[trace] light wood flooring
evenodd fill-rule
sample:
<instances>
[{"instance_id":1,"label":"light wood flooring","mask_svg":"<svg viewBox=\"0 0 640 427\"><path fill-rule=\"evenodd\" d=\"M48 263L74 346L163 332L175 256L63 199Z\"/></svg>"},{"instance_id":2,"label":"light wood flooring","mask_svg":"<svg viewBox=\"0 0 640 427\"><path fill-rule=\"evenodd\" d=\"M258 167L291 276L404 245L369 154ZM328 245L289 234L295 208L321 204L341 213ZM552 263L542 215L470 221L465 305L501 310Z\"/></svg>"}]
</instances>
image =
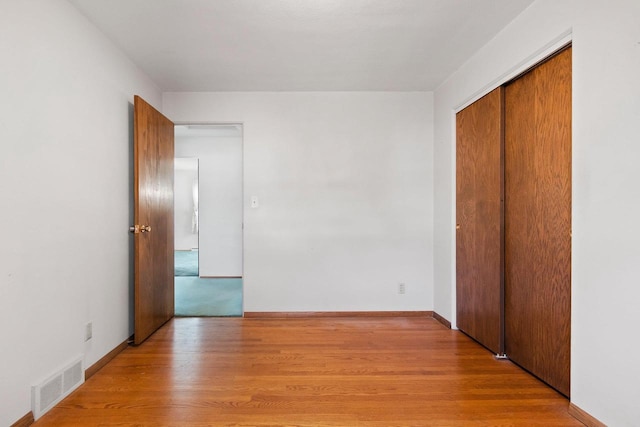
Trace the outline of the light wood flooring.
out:
<instances>
[{"instance_id":1,"label":"light wood flooring","mask_svg":"<svg viewBox=\"0 0 640 427\"><path fill-rule=\"evenodd\" d=\"M351 317L335 318L244 319L240 318L175 318L142 345L126 349L70 396L35 423L36 427L117 425L156 426L448 426L582 426L566 412L570 403L559 394L510 362L495 360L492 354L461 333L449 330L431 318L414 317L398 318Z\"/></svg>"}]
</instances>

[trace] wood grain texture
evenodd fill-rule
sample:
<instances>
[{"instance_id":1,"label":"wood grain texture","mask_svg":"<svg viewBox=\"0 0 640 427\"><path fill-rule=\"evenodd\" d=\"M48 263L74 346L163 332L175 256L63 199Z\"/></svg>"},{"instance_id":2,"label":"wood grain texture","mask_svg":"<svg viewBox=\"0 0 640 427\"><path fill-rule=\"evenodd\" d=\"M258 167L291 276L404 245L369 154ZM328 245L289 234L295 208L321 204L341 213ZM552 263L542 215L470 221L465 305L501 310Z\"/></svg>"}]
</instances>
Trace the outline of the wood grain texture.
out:
<instances>
[{"instance_id":1,"label":"wood grain texture","mask_svg":"<svg viewBox=\"0 0 640 427\"><path fill-rule=\"evenodd\" d=\"M151 225L151 232L134 234L135 242L135 273L134 307L135 324L134 341L138 345L174 315L174 224L173 191L174 169L174 124L141 98L135 95L134 104L134 216L136 225Z\"/></svg>"},{"instance_id":2,"label":"wood grain texture","mask_svg":"<svg viewBox=\"0 0 640 427\"><path fill-rule=\"evenodd\" d=\"M129 339L123 342L116 347L95 363L85 370L85 380L88 379L105 366L114 358L128 346Z\"/></svg>"},{"instance_id":3,"label":"wood grain texture","mask_svg":"<svg viewBox=\"0 0 640 427\"><path fill-rule=\"evenodd\" d=\"M30 410L30 412L11 425L11 427L27 427L31 426L34 422L34 417L32 412Z\"/></svg>"},{"instance_id":4,"label":"wood grain texture","mask_svg":"<svg viewBox=\"0 0 640 427\"><path fill-rule=\"evenodd\" d=\"M570 391L571 250L571 49L567 49L506 86L505 99L506 122L505 133L505 298L506 350L508 357L569 397Z\"/></svg>"},{"instance_id":5,"label":"wood grain texture","mask_svg":"<svg viewBox=\"0 0 640 427\"><path fill-rule=\"evenodd\" d=\"M587 412L570 402L569 407L569 414L583 424L588 427L606 427L608 426Z\"/></svg>"},{"instance_id":6,"label":"wood grain texture","mask_svg":"<svg viewBox=\"0 0 640 427\"><path fill-rule=\"evenodd\" d=\"M567 413L568 400L509 361L497 361L482 347L460 332L447 329L431 318L412 317L408 318L322 318L300 319L176 318L139 346L128 348L65 400L36 422L36 426L109 425L164 426L466 426L578 426L582 425Z\"/></svg>"},{"instance_id":7,"label":"wood grain texture","mask_svg":"<svg viewBox=\"0 0 640 427\"><path fill-rule=\"evenodd\" d=\"M577 406L570 402L569 411L568 409L568 413L578 420L582 422L585 426L590 427L607 427L606 425Z\"/></svg>"},{"instance_id":8,"label":"wood grain texture","mask_svg":"<svg viewBox=\"0 0 640 427\"><path fill-rule=\"evenodd\" d=\"M503 273L502 205L503 179L502 169L503 109L503 88L498 88L458 113L456 117L456 229L456 281L457 327L495 353L503 353L502 313Z\"/></svg>"},{"instance_id":9,"label":"wood grain texture","mask_svg":"<svg viewBox=\"0 0 640 427\"><path fill-rule=\"evenodd\" d=\"M321 317L432 317L433 313L432 311L347 311L327 312L324 311L320 312L244 312L244 318L298 318Z\"/></svg>"},{"instance_id":10,"label":"wood grain texture","mask_svg":"<svg viewBox=\"0 0 640 427\"><path fill-rule=\"evenodd\" d=\"M433 312L433 318L444 326L448 328L449 329L451 329L451 322L439 314L435 312Z\"/></svg>"}]
</instances>

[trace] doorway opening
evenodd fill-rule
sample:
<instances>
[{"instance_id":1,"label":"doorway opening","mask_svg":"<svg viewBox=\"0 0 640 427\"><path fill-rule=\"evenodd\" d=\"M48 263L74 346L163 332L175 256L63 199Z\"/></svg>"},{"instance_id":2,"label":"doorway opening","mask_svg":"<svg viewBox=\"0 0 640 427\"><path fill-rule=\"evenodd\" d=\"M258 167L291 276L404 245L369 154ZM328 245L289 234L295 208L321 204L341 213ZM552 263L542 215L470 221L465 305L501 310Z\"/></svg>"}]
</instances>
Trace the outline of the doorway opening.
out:
<instances>
[{"instance_id":1,"label":"doorway opening","mask_svg":"<svg viewBox=\"0 0 640 427\"><path fill-rule=\"evenodd\" d=\"M243 239L242 124L181 124L175 126L175 175L174 179L175 241L175 316L242 316L243 278Z\"/></svg>"},{"instance_id":2,"label":"doorway opening","mask_svg":"<svg viewBox=\"0 0 640 427\"><path fill-rule=\"evenodd\" d=\"M174 163L174 219L175 273L175 277L186 277L199 276L198 249L199 231L198 209L199 185L199 159L188 157L176 157Z\"/></svg>"}]
</instances>

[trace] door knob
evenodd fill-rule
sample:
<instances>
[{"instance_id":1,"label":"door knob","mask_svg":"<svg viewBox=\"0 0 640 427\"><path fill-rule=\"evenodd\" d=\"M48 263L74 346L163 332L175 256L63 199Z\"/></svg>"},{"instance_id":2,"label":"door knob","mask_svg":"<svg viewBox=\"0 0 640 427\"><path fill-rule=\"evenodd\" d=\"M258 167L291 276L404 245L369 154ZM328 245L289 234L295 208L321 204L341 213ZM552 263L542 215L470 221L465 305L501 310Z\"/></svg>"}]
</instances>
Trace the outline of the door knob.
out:
<instances>
[{"instance_id":1,"label":"door knob","mask_svg":"<svg viewBox=\"0 0 640 427\"><path fill-rule=\"evenodd\" d=\"M131 226L129 227L129 231L135 234L149 232L151 231L151 226L147 225L139 225L135 224L137 225Z\"/></svg>"}]
</instances>

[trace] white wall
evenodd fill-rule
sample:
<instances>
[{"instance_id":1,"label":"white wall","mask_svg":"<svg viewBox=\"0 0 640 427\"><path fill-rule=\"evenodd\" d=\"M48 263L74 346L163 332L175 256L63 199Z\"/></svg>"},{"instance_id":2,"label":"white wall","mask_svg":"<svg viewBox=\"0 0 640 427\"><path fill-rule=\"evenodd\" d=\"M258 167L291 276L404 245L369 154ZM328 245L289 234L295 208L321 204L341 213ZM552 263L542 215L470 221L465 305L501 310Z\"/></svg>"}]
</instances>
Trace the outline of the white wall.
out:
<instances>
[{"instance_id":1,"label":"white wall","mask_svg":"<svg viewBox=\"0 0 640 427\"><path fill-rule=\"evenodd\" d=\"M177 122L240 122L244 124L244 311L431 310L433 293L432 238L432 166L432 96L428 93L326 93L164 93L163 108L168 117ZM397 295L398 282L406 282L407 294ZM259 197L260 208L250 209L251 196Z\"/></svg>"},{"instance_id":2,"label":"white wall","mask_svg":"<svg viewBox=\"0 0 640 427\"><path fill-rule=\"evenodd\" d=\"M131 106L135 92L159 107L160 91L64 0L3 0L0 15L0 198L0 340L0 425L10 425L30 411L30 387L78 355L85 353L85 366L90 366L130 335L130 237L128 231L131 207ZM88 321L93 321L93 339L84 344L84 327Z\"/></svg>"},{"instance_id":3,"label":"white wall","mask_svg":"<svg viewBox=\"0 0 640 427\"><path fill-rule=\"evenodd\" d=\"M194 184L197 188L198 176L198 158L177 158L174 173L174 246L176 250L191 250L198 247L198 231L193 229L194 213Z\"/></svg>"},{"instance_id":4,"label":"white wall","mask_svg":"<svg viewBox=\"0 0 640 427\"><path fill-rule=\"evenodd\" d=\"M205 277L241 277L243 273L242 223L243 218L242 179L242 136L215 136L176 136L175 147L176 156L187 157L198 157L200 166L199 175L199 275Z\"/></svg>"},{"instance_id":5,"label":"white wall","mask_svg":"<svg viewBox=\"0 0 640 427\"><path fill-rule=\"evenodd\" d=\"M550 44L572 31L573 47L573 225L572 276L572 364L571 401L609 426L636 426L640 417L640 366L637 362L640 344L636 338L640 315L637 304L640 299L640 185L640 168L636 165L640 154L640 27L640 3L635 0L600 1L596 0L570 1L538 0L443 84L435 93L435 252L435 311L454 321L455 265L454 249L455 157L454 111L481 93L489 90L541 55Z\"/></svg>"}]
</instances>

